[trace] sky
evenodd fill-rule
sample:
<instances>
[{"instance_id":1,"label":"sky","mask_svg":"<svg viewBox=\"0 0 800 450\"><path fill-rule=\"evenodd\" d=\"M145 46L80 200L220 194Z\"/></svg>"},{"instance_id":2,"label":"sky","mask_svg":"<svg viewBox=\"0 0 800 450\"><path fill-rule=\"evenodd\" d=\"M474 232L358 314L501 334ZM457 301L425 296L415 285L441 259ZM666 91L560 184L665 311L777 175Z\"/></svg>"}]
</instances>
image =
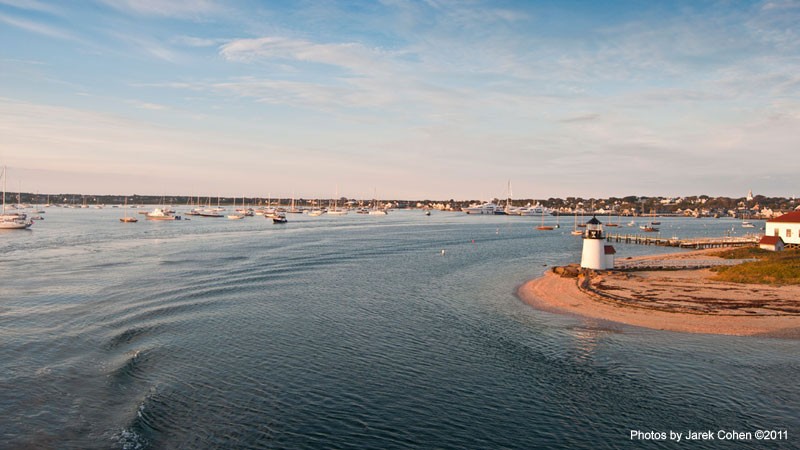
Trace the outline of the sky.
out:
<instances>
[{"instance_id":1,"label":"sky","mask_svg":"<svg viewBox=\"0 0 800 450\"><path fill-rule=\"evenodd\" d=\"M0 0L0 165L8 166L8 191L55 193L349 198L486 199L511 195L516 198L705 195L743 197L751 188L755 194L790 197L800 192L800 1L588 1L372 0L368 1L142 0Z\"/></svg>"}]
</instances>

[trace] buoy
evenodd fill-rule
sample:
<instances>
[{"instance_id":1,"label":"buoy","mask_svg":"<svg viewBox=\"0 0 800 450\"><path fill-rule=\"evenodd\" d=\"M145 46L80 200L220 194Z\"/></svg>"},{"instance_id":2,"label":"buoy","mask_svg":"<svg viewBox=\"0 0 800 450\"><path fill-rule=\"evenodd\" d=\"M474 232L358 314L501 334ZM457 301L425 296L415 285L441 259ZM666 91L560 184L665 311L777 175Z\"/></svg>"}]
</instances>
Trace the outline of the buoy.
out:
<instances>
[{"instance_id":1,"label":"buoy","mask_svg":"<svg viewBox=\"0 0 800 450\"><path fill-rule=\"evenodd\" d=\"M441 255L443 256L445 255L445 251L443 248L441 251Z\"/></svg>"}]
</instances>

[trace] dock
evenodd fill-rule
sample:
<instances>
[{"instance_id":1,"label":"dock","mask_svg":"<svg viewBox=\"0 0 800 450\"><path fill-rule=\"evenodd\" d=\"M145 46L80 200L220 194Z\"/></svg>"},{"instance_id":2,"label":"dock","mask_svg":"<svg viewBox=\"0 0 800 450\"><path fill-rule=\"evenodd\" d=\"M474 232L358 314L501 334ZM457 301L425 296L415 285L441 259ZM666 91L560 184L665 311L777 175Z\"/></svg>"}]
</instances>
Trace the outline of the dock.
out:
<instances>
[{"instance_id":1,"label":"dock","mask_svg":"<svg viewBox=\"0 0 800 450\"><path fill-rule=\"evenodd\" d=\"M606 233L606 240L610 242L631 244L663 246L698 249L751 246L758 243L762 235L749 235L738 237L709 237L682 239L675 237L670 238L655 236L644 234L624 234Z\"/></svg>"}]
</instances>

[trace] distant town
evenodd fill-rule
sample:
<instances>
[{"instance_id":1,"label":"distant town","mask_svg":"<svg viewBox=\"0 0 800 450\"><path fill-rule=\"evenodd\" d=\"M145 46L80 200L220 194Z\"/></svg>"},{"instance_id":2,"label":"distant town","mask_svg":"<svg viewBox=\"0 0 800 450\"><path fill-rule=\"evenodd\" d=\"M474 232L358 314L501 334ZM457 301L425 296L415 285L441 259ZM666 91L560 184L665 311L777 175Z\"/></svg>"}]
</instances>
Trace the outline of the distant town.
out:
<instances>
[{"instance_id":1,"label":"distant town","mask_svg":"<svg viewBox=\"0 0 800 450\"><path fill-rule=\"evenodd\" d=\"M298 208L323 207L334 200L340 205L353 208L379 205L383 208L404 209L418 208L446 211L465 211L471 206L491 204L496 206L498 214L505 210L513 210L527 206L538 207L550 214L556 215L593 214L601 215L642 216L656 215L663 216L759 218L768 219L800 208L800 204L795 198L773 197L749 194L741 198L719 197L704 195L680 197L655 197L635 196L600 198L588 198L576 197L537 199L521 199L461 200L355 199L344 197L336 199L277 198L261 197L210 197L129 195L40 194L26 193L6 193L6 204L29 205L46 205L75 208L93 208L118 206L125 203L129 206L144 205L199 206L229 205L254 207L261 206L288 206L293 204Z\"/></svg>"}]
</instances>

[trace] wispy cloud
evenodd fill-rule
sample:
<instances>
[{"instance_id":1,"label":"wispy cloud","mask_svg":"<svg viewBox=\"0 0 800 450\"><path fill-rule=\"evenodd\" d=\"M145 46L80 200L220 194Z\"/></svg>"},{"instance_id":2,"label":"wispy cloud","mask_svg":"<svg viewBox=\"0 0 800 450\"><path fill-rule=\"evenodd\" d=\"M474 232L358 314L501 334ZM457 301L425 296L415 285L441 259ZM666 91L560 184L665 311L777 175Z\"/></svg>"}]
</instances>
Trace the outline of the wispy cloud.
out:
<instances>
[{"instance_id":1,"label":"wispy cloud","mask_svg":"<svg viewBox=\"0 0 800 450\"><path fill-rule=\"evenodd\" d=\"M170 109L168 106L160 104L148 102L145 102L137 100L130 100L126 102L140 109L148 110L153 111L164 111Z\"/></svg>"},{"instance_id":2,"label":"wispy cloud","mask_svg":"<svg viewBox=\"0 0 800 450\"><path fill-rule=\"evenodd\" d=\"M158 40L147 37L142 35L130 34L119 31L110 31L108 35L114 37L138 53L150 56L160 60L175 63L179 58L179 54L172 49L165 46Z\"/></svg>"},{"instance_id":3,"label":"wispy cloud","mask_svg":"<svg viewBox=\"0 0 800 450\"><path fill-rule=\"evenodd\" d=\"M487 24L495 24L499 22L503 22L512 23L530 20L532 18L530 14L525 11L497 8L488 5L452 0L428 0L426 4L439 13L439 21L445 23L459 27L481 27Z\"/></svg>"},{"instance_id":4,"label":"wispy cloud","mask_svg":"<svg viewBox=\"0 0 800 450\"><path fill-rule=\"evenodd\" d=\"M350 70L357 74L372 73L384 66L385 52L375 48L368 48L358 43L316 43L305 40L293 39L282 37L264 37L252 39L239 39L227 43L220 48L220 54L229 61L250 62L261 60L291 60L336 66Z\"/></svg>"},{"instance_id":5,"label":"wispy cloud","mask_svg":"<svg viewBox=\"0 0 800 450\"><path fill-rule=\"evenodd\" d=\"M198 19L222 11L223 7L215 1L211 0L171 0L167 1L159 0L97 0L102 3L116 9L141 15L145 15L169 17L189 19Z\"/></svg>"},{"instance_id":6,"label":"wispy cloud","mask_svg":"<svg viewBox=\"0 0 800 450\"><path fill-rule=\"evenodd\" d=\"M762 6L762 10L768 11L775 10L800 9L800 5L797 1L791 0L786 0L784 1L769 1L765 2Z\"/></svg>"},{"instance_id":7,"label":"wispy cloud","mask_svg":"<svg viewBox=\"0 0 800 450\"><path fill-rule=\"evenodd\" d=\"M586 114L560 119L559 122L564 123L569 123L590 122L595 121L600 118L600 114L595 114L589 113L591 114Z\"/></svg>"},{"instance_id":8,"label":"wispy cloud","mask_svg":"<svg viewBox=\"0 0 800 450\"><path fill-rule=\"evenodd\" d=\"M62 14L63 10L54 5L41 2L37 0L0 0L0 4L10 6L14 8L26 10L42 12L52 14Z\"/></svg>"},{"instance_id":9,"label":"wispy cloud","mask_svg":"<svg viewBox=\"0 0 800 450\"><path fill-rule=\"evenodd\" d=\"M199 48L206 47L214 47L229 41L229 39L215 38L206 38L190 36L177 36L173 38L172 37L171 42L175 44L190 47L195 47Z\"/></svg>"},{"instance_id":10,"label":"wispy cloud","mask_svg":"<svg viewBox=\"0 0 800 450\"><path fill-rule=\"evenodd\" d=\"M17 28L30 32L62 40L81 41L78 37L70 33L59 28L41 23L19 18L17 18L0 13L0 22L2 22Z\"/></svg>"}]
</instances>

